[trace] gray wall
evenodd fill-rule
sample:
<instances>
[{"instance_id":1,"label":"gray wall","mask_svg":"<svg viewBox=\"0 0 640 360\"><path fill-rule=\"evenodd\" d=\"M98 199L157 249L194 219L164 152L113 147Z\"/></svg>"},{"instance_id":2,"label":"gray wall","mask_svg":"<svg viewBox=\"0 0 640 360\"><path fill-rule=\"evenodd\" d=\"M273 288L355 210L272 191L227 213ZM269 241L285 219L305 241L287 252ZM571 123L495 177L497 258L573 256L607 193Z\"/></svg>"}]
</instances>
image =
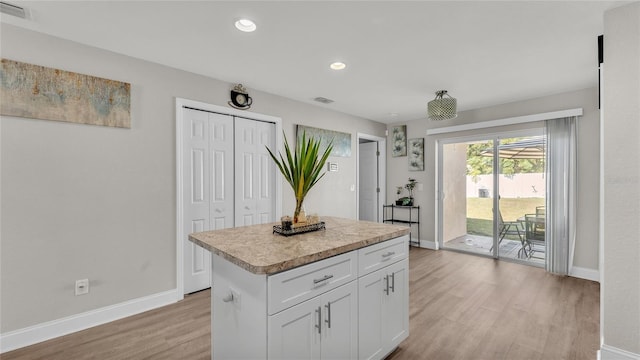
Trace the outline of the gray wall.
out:
<instances>
[{"instance_id":1,"label":"gray wall","mask_svg":"<svg viewBox=\"0 0 640 360\"><path fill-rule=\"evenodd\" d=\"M598 92L596 87L572 92L474 110L461 112L456 119L436 122L425 119L396 123L407 125L408 138L425 137L425 172L408 172L407 157L388 157L387 166L387 197L393 200L395 187L405 183L408 177L414 177L424 186L424 190L416 192L416 203L421 206L421 235L423 240L435 241L435 230L437 225L435 221L436 207L435 195L436 183L435 173L436 161L436 140L444 138L522 129L541 125L541 123L524 124L437 135L426 136L426 130L431 128L451 126L575 108L583 108L584 114L578 121L577 130L578 164L578 192L577 235L573 266L598 270L599 174L599 127ZM594 70L594 77L598 73ZM463 102L464 98L457 101Z\"/></svg>"},{"instance_id":2,"label":"gray wall","mask_svg":"<svg viewBox=\"0 0 640 360\"><path fill-rule=\"evenodd\" d=\"M175 288L176 209L175 154L175 96L225 106L227 101L231 84L3 24L1 30L1 57L96 76L128 82L132 85L132 129L122 129L29 119L4 117L0 123L1 189L1 247L0 270L2 333ZM339 164L340 172L328 174L310 193L306 206L308 212L352 218L356 216L356 194L349 189L356 181L356 131L384 137L385 125L265 93L250 91L255 103L250 111L280 117L286 134L292 141L295 123L352 133L352 157L331 159ZM75 297L73 292L75 279L91 279L90 295ZM295 205L291 191L283 181L283 212L292 213Z\"/></svg>"},{"instance_id":3,"label":"gray wall","mask_svg":"<svg viewBox=\"0 0 640 360\"><path fill-rule=\"evenodd\" d=\"M640 2L635 3L605 12L603 91L603 183L604 196L603 211L603 260L601 333L603 340L603 348L612 347L640 355L640 139ZM623 358L603 354L602 359Z\"/></svg>"}]
</instances>

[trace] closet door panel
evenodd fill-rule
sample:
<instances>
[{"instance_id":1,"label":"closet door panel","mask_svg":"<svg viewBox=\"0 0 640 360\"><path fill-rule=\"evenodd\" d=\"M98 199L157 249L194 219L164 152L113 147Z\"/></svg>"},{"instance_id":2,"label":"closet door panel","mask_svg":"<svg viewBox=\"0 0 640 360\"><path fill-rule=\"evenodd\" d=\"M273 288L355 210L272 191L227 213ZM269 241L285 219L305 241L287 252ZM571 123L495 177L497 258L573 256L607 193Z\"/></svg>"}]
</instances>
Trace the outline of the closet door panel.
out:
<instances>
[{"instance_id":1,"label":"closet door panel","mask_svg":"<svg viewBox=\"0 0 640 360\"><path fill-rule=\"evenodd\" d=\"M234 172L233 163L234 155L233 118L228 115L209 113L208 119L210 132L209 136L210 160L211 162L209 178L210 176L210 230L234 227Z\"/></svg>"},{"instance_id":2,"label":"closet door panel","mask_svg":"<svg viewBox=\"0 0 640 360\"><path fill-rule=\"evenodd\" d=\"M182 231L184 247L183 252L184 292L189 293L210 287L210 266L208 262L210 258L209 252L187 240L188 234L195 232L208 230L210 226L209 211L209 200L210 196L209 185L209 141L208 137L209 129L208 113L184 108L183 134L184 138L183 163L183 214L184 218Z\"/></svg>"},{"instance_id":3,"label":"closet door panel","mask_svg":"<svg viewBox=\"0 0 640 360\"><path fill-rule=\"evenodd\" d=\"M237 226L244 226L251 225L256 223L255 205L256 205L254 186L255 148L256 146L255 121L235 117L235 167L236 171L235 178L236 190L235 197L236 201L235 216Z\"/></svg>"}]
</instances>

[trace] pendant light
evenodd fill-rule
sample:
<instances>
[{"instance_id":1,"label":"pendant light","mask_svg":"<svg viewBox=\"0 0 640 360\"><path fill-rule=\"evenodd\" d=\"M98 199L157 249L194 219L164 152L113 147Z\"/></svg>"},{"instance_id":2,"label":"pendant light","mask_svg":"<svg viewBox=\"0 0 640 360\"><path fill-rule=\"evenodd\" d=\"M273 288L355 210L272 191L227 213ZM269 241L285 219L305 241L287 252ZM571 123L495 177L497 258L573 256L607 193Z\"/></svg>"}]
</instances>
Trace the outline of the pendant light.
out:
<instances>
[{"instance_id":1,"label":"pendant light","mask_svg":"<svg viewBox=\"0 0 640 360\"><path fill-rule=\"evenodd\" d=\"M428 103L428 118L435 121L445 120L452 119L457 117L457 100L449 95L448 96L447 90L440 90L436 92L436 98Z\"/></svg>"}]
</instances>

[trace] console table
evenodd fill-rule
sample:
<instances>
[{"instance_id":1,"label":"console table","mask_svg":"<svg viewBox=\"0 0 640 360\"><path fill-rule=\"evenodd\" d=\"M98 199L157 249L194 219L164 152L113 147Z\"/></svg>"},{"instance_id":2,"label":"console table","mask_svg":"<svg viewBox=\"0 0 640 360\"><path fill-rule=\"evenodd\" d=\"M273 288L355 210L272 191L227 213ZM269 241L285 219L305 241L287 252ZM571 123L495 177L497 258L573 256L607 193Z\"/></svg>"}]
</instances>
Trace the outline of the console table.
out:
<instances>
[{"instance_id":1,"label":"console table","mask_svg":"<svg viewBox=\"0 0 640 360\"><path fill-rule=\"evenodd\" d=\"M383 222L392 224L397 223L403 223L408 225L410 229L410 245L420 246L420 206L405 206L390 204L392 205L383 205ZM417 237L414 236L413 226L417 227L416 228ZM402 218L397 217L399 216L398 209L400 213L406 213Z\"/></svg>"}]
</instances>

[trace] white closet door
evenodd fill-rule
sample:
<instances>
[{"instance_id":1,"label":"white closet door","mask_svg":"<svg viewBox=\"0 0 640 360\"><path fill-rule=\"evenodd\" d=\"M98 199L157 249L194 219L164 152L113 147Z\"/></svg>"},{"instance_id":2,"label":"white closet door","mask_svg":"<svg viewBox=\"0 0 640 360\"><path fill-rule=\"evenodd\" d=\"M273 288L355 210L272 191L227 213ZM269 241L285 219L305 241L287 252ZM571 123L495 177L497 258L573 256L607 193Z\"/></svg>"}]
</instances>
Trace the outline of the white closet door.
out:
<instances>
[{"instance_id":1,"label":"white closet door","mask_svg":"<svg viewBox=\"0 0 640 360\"><path fill-rule=\"evenodd\" d=\"M210 141L210 162L211 166L210 181L211 188L210 207L210 230L213 230L234 227L234 163L233 165L234 154L233 121L231 116L211 113L209 115Z\"/></svg>"},{"instance_id":2,"label":"white closet door","mask_svg":"<svg viewBox=\"0 0 640 360\"><path fill-rule=\"evenodd\" d=\"M243 226L276 221L274 218L275 206L274 192L275 186L275 167L266 150L265 145L274 148L275 128L274 124L235 117L235 172L236 178L235 205L235 220L236 226Z\"/></svg>"},{"instance_id":3,"label":"white closet door","mask_svg":"<svg viewBox=\"0 0 640 360\"><path fill-rule=\"evenodd\" d=\"M276 167L266 148L275 149L275 124L264 122L254 121L256 126L257 142L257 147L255 151L257 160L257 185L256 210L257 222L262 224L276 221L275 216L275 191Z\"/></svg>"},{"instance_id":4,"label":"white closet door","mask_svg":"<svg viewBox=\"0 0 640 360\"><path fill-rule=\"evenodd\" d=\"M210 196L209 171L209 126L208 113L189 109L184 109L183 133L184 137L183 162L183 198L184 220L183 224L184 248L183 256L184 266L184 292L188 293L202 289L210 286L210 255L208 251L188 241L188 234L195 232L205 231L210 228L209 207Z\"/></svg>"}]
</instances>

